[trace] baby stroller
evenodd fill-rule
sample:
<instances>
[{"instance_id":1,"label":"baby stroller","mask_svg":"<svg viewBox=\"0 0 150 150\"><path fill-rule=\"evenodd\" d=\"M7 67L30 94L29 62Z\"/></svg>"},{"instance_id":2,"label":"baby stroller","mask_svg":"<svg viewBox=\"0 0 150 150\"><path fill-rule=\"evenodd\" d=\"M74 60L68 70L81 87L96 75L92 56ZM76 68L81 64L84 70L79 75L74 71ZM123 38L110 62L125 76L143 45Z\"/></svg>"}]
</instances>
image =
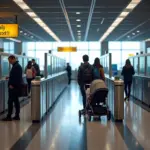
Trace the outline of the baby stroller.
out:
<instances>
[{"instance_id":1,"label":"baby stroller","mask_svg":"<svg viewBox=\"0 0 150 150\"><path fill-rule=\"evenodd\" d=\"M98 116L100 117L106 115L108 120L112 119L111 118L111 113L106 103L106 101L108 93L108 89L106 88L97 88L91 95L90 97L91 101L87 100L87 104L86 109L85 111L88 116L89 121L91 121L91 117L94 116ZM80 118L82 114L79 110L79 116ZM96 81L95 84L96 85L99 81Z\"/></svg>"}]
</instances>

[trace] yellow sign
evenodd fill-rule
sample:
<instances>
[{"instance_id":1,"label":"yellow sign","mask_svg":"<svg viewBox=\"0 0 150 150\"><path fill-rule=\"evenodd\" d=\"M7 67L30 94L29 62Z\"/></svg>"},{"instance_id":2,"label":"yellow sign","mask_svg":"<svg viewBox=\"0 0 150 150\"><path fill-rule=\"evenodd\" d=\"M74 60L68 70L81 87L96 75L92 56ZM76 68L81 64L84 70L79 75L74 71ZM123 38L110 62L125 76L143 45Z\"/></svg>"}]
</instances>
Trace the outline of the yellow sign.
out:
<instances>
[{"instance_id":1,"label":"yellow sign","mask_svg":"<svg viewBox=\"0 0 150 150\"><path fill-rule=\"evenodd\" d=\"M75 47L58 47L58 52L76 52L77 50L77 48Z\"/></svg>"},{"instance_id":2,"label":"yellow sign","mask_svg":"<svg viewBox=\"0 0 150 150\"><path fill-rule=\"evenodd\" d=\"M129 57L136 56L134 54L130 54L128 55Z\"/></svg>"},{"instance_id":3,"label":"yellow sign","mask_svg":"<svg viewBox=\"0 0 150 150\"><path fill-rule=\"evenodd\" d=\"M18 37L18 24L0 24L0 38L14 38Z\"/></svg>"}]
</instances>

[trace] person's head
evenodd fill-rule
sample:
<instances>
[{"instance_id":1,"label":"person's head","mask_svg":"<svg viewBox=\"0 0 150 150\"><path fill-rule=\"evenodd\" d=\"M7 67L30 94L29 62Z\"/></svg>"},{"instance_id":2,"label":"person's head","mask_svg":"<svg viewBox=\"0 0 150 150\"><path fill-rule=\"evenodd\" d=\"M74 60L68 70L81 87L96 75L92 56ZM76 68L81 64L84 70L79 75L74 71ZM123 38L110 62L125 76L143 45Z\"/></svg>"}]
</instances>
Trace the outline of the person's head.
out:
<instances>
[{"instance_id":1,"label":"person's head","mask_svg":"<svg viewBox=\"0 0 150 150\"><path fill-rule=\"evenodd\" d=\"M35 59L32 59L32 63L35 64L36 63Z\"/></svg>"},{"instance_id":2,"label":"person's head","mask_svg":"<svg viewBox=\"0 0 150 150\"><path fill-rule=\"evenodd\" d=\"M68 66L71 64L67 63L67 67Z\"/></svg>"},{"instance_id":3,"label":"person's head","mask_svg":"<svg viewBox=\"0 0 150 150\"><path fill-rule=\"evenodd\" d=\"M8 58L8 60L10 64L14 64L17 60L15 56L14 55L10 55Z\"/></svg>"},{"instance_id":4,"label":"person's head","mask_svg":"<svg viewBox=\"0 0 150 150\"><path fill-rule=\"evenodd\" d=\"M95 58L94 63L95 67L97 65L100 65L100 59L99 58Z\"/></svg>"},{"instance_id":5,"label":"person's head","mask_svg":"<svg viewBox=\"0 0 150 150\"><path fill-rule=\"evenodd\" d=\"M125 66L126 65L127 66L131 66L131 63L129 59L127 59L126 62Z\"/></svg>"},{"instance_id":6,"label":"person's head","mask_svg":"<svg viewBox=\"0 0 150 150\"><path fill-rule=\"evenodd\" d=\"M88 55L84 55L83 58L83 62L88 62L89 60L89 56Z\"/></svg>"},{"instance_id":7,"label":"person's head","mask_svg":"<svg viewBox=\"0 0 150 150\"><path fill-rule=\"evenodd\" d=\"M32 66L32 61L28 61L27 67L29 70Z\"/></svg>"}]
</instances>

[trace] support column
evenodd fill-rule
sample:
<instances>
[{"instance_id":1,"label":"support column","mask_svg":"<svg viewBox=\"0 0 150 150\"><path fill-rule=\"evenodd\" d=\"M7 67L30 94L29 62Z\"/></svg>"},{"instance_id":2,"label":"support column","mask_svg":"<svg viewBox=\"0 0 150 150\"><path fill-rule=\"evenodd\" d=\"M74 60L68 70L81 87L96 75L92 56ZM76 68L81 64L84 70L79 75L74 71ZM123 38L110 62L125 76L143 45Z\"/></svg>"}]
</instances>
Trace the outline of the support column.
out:
<instances>
[{"instance_id":1,"label":"support column","mask_svg":"<svg viewBox=\"0 0 150 150\"><path fill-rule=\"evenodd\" d=\"M104 55L108 53L109 51L108 46L108 42L102 42L101 45L101 55Z\"/></svg>"},{"instance_id":2,"label":"support column","mask_svg":"<svg viewBox=\"0 0 150 150\"><path fill-rule=\"evenodd\" d=\"M4 52L4 50L3 39L0 39L0 52Z\"/></svg>"},{"instance_id":3,"label":"support column","mask_svg":"<svg viewBox=\"0 0 150 150\"><path fill-rule=\"evenodd\" d=\"M146 53L150 53L150 41L146 41L145 44L145 51Z\"/></svg>"},{"instance_id":4,"label":"support column","mask_svg":"<svg viewBox=\"0 0 150 150\"><path fill-rule=\"evenodd\" d=\"M20 55L22 55L22 43L15 42L14 45L14 53Z\"/></svg>"}]
</instances>

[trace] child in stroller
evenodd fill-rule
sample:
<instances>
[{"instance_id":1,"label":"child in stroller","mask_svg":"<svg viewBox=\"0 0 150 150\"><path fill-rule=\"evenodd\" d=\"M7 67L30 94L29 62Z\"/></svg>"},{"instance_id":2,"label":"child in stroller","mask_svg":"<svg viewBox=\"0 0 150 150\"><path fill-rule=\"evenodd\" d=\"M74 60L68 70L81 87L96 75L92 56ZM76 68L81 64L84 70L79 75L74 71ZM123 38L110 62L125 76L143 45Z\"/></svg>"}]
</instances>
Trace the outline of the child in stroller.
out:
<instances>
[{"instance_id":1,"label":"child in stroller","mask_svg":"<svg viewBox=\"0 0 150 150\"><path fill-rule=\"evenodd\" d=\"M103 115L107 115L107 119L110 120L111 115L110 112L106 103L106 100L108 92L108 88L106 86L105 82L103 80L97 79L98 80L94 80L91 84L89 89L88 87L86 91L87 98L87 102L86 109L85 111L88 116L90 122L91 118L91 116L99 116L99 117ZM79 111L79 117L81 117L82 113L83 112Z\"/></svg>"}]
</instances>

